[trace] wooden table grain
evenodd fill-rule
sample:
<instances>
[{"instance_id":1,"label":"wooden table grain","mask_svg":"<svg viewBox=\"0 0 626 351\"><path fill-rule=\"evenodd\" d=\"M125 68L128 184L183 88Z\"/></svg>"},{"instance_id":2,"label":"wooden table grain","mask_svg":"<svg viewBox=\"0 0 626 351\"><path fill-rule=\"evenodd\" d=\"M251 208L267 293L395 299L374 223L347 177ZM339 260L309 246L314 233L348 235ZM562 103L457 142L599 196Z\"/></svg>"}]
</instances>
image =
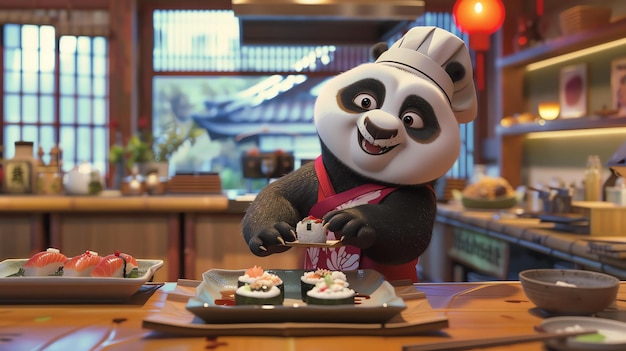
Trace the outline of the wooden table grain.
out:
<instances>
[{"instance_id":1,"label":"wooden table grain","mask_svg":"<svg viewBox=\"0 0 626 351\"><path fill-rule=\"evenodd\" d=\"M416 284L416 288L425 293L432 308L446 314L449 322L448 328L409 336L394 337L372 336L294 337L182 337L155 332L142 327L143 318L160 313L167 301L167 297L176 287L176 283L168 283L163 286L145 286L128 303L111 305L102 304L78 305L0 305L0 351L25 350L70 350L74 351L91 350L105 351L132 350L171 350L180 351L203 350L295 350L302 351L325 350L357 350L361 351L402 350L403 346L455 340L466 340L485 337L524 335L535 332L533 328L546 318L525 296L519 282L503 282ZM616 303L597 316L624 320L626 316L626 282L622 282ZM523 351L546 350L541 341L523 344L495 347L489 350Z\"/></svg>"}]
</instances>

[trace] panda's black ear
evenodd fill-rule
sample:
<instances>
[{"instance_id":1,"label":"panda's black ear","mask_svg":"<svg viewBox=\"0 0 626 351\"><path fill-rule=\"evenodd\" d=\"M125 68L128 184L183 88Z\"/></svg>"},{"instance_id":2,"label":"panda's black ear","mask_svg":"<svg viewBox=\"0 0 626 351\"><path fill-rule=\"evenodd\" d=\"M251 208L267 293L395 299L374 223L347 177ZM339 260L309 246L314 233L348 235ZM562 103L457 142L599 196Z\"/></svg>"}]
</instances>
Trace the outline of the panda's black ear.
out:
<instances>
[{"instance_id":1,"label":"panda's black ear","mask_svg":"<svg viewBox=\"0 0 626 351\"><path fill-rule=\"evenodd\" d=\"M463 79L466 73L465 67L459 62L455 61L450 62L445 65L445 70L452 80L454 83Z\"/></svg>"},{"instance_id":2,"label":"panda's black ear","mask_svg":"<svg viewBox=\"0 0 626 351\"><path fill-rule=\"evenodd\" d=\"M388 50L388 44L385 42L379 42L372 46L370 52L370 56L371 54L372 61L376 61L381 54Z\"/></svg>"}]
</instances>

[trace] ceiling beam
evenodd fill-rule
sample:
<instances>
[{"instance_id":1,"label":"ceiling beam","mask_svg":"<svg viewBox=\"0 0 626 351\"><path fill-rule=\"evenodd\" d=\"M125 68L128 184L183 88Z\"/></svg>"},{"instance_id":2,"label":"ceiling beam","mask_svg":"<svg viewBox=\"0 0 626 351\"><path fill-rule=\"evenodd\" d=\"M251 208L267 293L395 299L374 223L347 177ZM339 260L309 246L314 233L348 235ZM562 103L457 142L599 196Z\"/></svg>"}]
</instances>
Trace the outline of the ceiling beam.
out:
<instances>
[{"instance_id":1,"label":"ceiling beam","mask_svg":"<svg viewBox=\"0 0 626 351\"><path fill-rule=\"evenodd\" d=\"M31 9L60 9L83 10L94 10L99 9L104 10L108 10L109 6L109 0L2 0L0 3L0 9L7 10L15 10L22 9L20 10Z\"/></svg>"},{"instance_id":2,"label":"ceiling beam","mask_svg":"<svg viewBox=\"0 0 626 351\"><path fill-rule=\"evenodd\" d=\"M424 1L418 0L325 0L309 1L287 0L232 0L232 8L236 16L241 18L262 19L268 20L297 17L307 20L324 20L328 19L343 20L414 20L424 13Z\"/></svg>"},{"instance_id":3,"label":"ceiling beam","mask_svg":"<svg viewBox=\"0 0 626 351\"><path fill-rule=\"evenodd\" d=\"M356 21L316 20L303 21L299 20L275 20L271 21L246 19L240 22L243 43L249 45L257 44L288 45L356 45L364 44L369 45L381 41L388 32L397 26L402 21Z\"/></svg>"}]
</instances>

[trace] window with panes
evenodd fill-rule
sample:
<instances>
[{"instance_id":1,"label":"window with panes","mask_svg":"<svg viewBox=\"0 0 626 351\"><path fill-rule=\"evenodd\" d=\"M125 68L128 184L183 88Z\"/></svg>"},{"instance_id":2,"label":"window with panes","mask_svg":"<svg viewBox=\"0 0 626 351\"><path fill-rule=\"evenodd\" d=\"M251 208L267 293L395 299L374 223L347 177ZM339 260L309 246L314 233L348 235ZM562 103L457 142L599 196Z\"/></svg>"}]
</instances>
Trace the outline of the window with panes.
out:
<instances>
[{"instance_id":1,"label":"window with panes","mask_svg":"<svg viewBox=\"0 0 626 351\"><path fill-rule=\"evenodd\" d=\"M259 94L273 98L272 89L288 81L297 81L301 83L314 77L332 76L369 60L371 46L298 46L246 45L240 41L239 22L231 10L180 10L154 10L151 20L154 33L152 81L153 100L152 123L154 133L158 135L166 124L171 126L173 113L172 106L179 101L181 93L186 103L187 118L201 119L211 101L223 101L225 96L237 94L236 87L243 89L256 89L263 85L267 86L266 92ZM239 157L249 146L239 143L235 146L231 143L225 146L221 140L213 140L221 147L208 143L196 145L197 151L185 150L193 161L185 161L186 157L184 151L174 156L176 164L188 164L190 168L180 171L223 171L223 162L214 162L224 158L213 150L227 148L240 148L229 154L231 169L221 174L225 189L243 187L239 168ZM295 153L296 161L314 158L319 153L319 140L313 133L300 133L293 129L291 133L259 134L255 146L264 151L281 150ZM473 162L473 123L460 126L463 137L461 156L448 174L452 177L464 178L471 174ZM433 25L445 28L462 37L462 33L456 28L450 14L440 13L428 13L412 24ZM295 106L285 118L285 130L296 127L288 123L290 118L297 119L297 113L313 113L309 107ZM231 139L252 133L246 129L246 122L257 122L258 118L253 118L255 109L251 108L245 115L248 119L241 117L241 135L233 135ZM288 84L287 88L273 89L282 93L294 87ZM272 106L272 113L280 117L280 110ZM186 116L173 116L181 121ZM272 125L273 130L281 130L276 125ZM262 105L266 102L261 98L258 103ZM180 170L174 165L175 172Z\"/></svg>"},{"instance_id":2,"label":"window with panes","mask_svg":"<svg viewBox=\"0 0 626 351\"><path fill-rule=\"evenodd\" d=\"M44 152L43 162L50 162L48 153L53 146L58 145L62 151L63 170L67 171L83 161L93 164L97 169L106 170L107 164L108 136L108 68L107 41L105 37L74 36L68 35L57 36L53 26L37 25L5 24L0 26L3 54L0 60L3 72L0 76L2 81L2 126L1 131L5 158L13 157L15 141L33 141L36 153L40 147Z\"/></svg>"}]
</instances>

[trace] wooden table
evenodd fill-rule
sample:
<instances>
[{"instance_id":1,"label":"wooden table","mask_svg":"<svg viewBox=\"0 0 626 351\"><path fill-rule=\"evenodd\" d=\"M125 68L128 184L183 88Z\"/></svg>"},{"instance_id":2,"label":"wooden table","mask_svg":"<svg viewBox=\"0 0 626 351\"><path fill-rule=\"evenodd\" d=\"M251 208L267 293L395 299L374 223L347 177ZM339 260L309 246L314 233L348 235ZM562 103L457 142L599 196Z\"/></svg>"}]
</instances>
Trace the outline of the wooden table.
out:
<instances>
[{"instance_id":1,"label":"wooden table","mask_svg":"<svg viewBox=\"0 0 626 351\"><path fill-rule=\"evenodd\" d=\"M142 320L148 316L159 313L168 302L167 297L180 288L173 283L168 283L163 286L145 286L127 304L111 305L0 305L0 350L70 350L74 351L89 350L174 350L178 351L191 350L357 350L361 351L400 350L407 345L494 336L509 336L533 333L533 328L545 318L527 299L518 282L485 282L481 283L458 283L418 284L417 289L425 293L432 308L448 316L449 327L441 330L400 337L365 336L307 337L182 337L174 335L166 335L142 328ZM625 320L626 316L626 282L622 282L616 304L598 316ZM491 350L521 351L544 350L543 343L535 342L495 348Z\"/></svg>"}]
</instances>

